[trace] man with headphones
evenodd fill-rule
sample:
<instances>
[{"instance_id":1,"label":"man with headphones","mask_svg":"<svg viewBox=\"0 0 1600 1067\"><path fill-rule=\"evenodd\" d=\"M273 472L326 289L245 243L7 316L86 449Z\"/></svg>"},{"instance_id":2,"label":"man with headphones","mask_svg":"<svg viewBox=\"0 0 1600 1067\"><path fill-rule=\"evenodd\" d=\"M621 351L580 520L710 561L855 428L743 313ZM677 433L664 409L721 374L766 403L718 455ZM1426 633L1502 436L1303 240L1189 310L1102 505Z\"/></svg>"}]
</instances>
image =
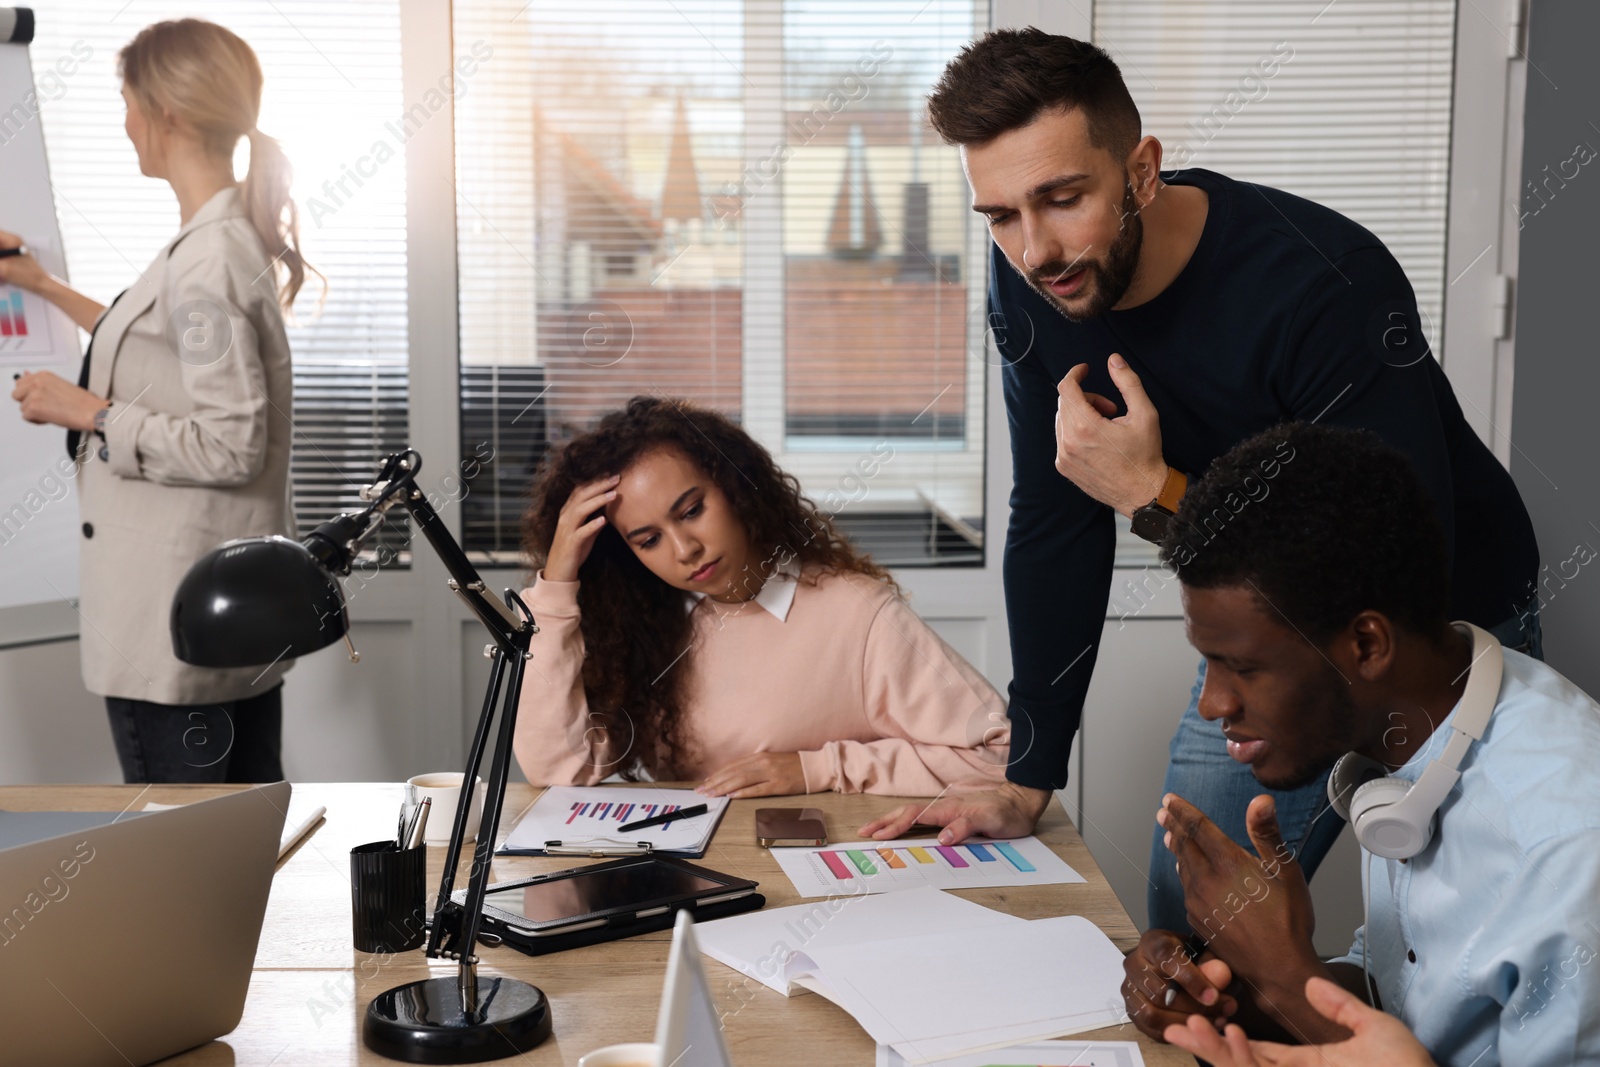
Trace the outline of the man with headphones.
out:
<instances>
[{"instance_id":1,"label":"man with headphones","mask_svg":"<svg viewBox=\"0 0 1600 1067\"><path fill-rule=\"evenodd\" d=\"M1449 572L1435 509L1408 459L1368 432L1290 422L1244 442L1217 460L1188 492L1163 542L1163 556L1179 574L1190 641L1206 658L1204 686L1197 704L1264 791L1290 789L1330 771L1329 812L1346 817L1372 862L1365 874L1368 916L1346 956L1320 961L1311 941L1315 921L1304 877L1279 828L1272 795L1256 796L1246 815L1255 855L1235 844L1203 812L1175 794L1164 797L1157 821L1181 882L1193 940L1151 929L1127 960L1123 991L1134 1024L1220 1063L1251 1063L1237 1026L1221 1036L1237 1046L1226 1056L1208 1029L1232 1020L1256 1037L1343 1048L1363 1040L1307 999L1308 980L1328 979L1399 1018L1438 1064L1489 1067L1600 1062L1600 705L1542 663L1466 623L1449 623ZM1249 493L1268 462L1278 469L1269 495Z\"/></svg>"}]
</instances>

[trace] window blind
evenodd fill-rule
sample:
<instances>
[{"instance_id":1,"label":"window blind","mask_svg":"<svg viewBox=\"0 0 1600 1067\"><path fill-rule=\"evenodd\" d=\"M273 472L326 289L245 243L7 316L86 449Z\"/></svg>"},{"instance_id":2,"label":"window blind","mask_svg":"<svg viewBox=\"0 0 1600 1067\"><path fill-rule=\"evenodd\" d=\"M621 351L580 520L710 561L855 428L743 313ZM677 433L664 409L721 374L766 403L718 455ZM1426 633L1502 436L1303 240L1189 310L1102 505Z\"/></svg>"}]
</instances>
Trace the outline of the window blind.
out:
<instances>
[{"instance_id":1,"label":"window blind","mask_svg":"<svg viewBox=\"0 0 1600 1067\"><path fill-rule=\"evenodd\" d=\"M1454 0L1338 0L1334 3L1267 0L1097 0L1094 7L1094 38L1119 64L1148 132L1163 141L1166 169L1197 166L1289 191L1340 211L1373 231L1391 249L1412 282L1431 341L1442 318L1455 12Z\"/></svg>"},{"instance_id":2,"label":"window blind","mask_svg":"<svg viewBox=\"0 0 1600 1067\"><path fill-rule=\"evenodd\" d=\"M1165 172L1193 165L1291 192L1340 211L1369 229L1388 245L1413 285L1426 334L1436 358L1446 289L1444 273L1453 74L1455 3L1451 0L1095 0L1094 41L1114 57L1141 113L1145 131L1163 142ZM1135 565L1152 561L1155 550L1119 521L1118 562Z\"/></svg>"},{"instance_id":3,"label":"window blind","mask_svg":"<svg viewBox=\"0 0 1600 1067\"><path fill-rule=\"evenodd\" d=\"M959 157L927 128L923 98L949 57L988 21L987 4L966 0L606 0L576 8L554 0L457 0L452 9L457 51L481 41L491 51L456 104L463 458L488 455L463 502L468 549L514 562L530 481L549 448L638 393L686 397L738 419L856 539L886 563L919 564L982 560L984 237L969 217Z\"/></svg>"},{"instance_id":4,"label":"window blind","mask_svg":"<svg viewBox=\"0 0 1600 1067\"><path fill-rule=\"evenodd\" d=\"M211 0L203 15L242 36L257 53L266 79L259 128L280 140L296 171L292 193L301 210L301 234L307 258L329 278L325 304L319 280L308 276L288 331L294 363L295 398L292 479L295 516L303 530L357 504L356 489L375 474L380 456L405 446L408 426L405 188L404 148L389 128L402 114L398 0ZM176 201L166 183L142 177L126 133L115 55L145 24L194 13L184 6L107 0L78 0L40 10L32 53L36 73L67 57L73 70L42 88L40 110L72 285L107 303L139 274L180 228ZM368 548L400 553L407 539L406 524L396 515ZM377 166L354 167L380 142L387 142L393 156ZM242 140L235 170L242 178L248 153Z\"/></svg>"}]
</instances>

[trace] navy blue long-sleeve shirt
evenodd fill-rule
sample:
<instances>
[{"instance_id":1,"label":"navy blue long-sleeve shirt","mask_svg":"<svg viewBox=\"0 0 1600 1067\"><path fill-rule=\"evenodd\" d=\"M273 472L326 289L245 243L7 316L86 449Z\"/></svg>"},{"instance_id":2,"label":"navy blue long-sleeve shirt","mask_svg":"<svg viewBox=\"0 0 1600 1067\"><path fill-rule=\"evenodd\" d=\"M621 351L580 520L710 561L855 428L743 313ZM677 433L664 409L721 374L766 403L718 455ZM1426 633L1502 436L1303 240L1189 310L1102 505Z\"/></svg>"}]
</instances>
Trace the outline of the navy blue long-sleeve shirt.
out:
<instances>
[{"instance_id":1,"label":"navy blue long-sleeve shirt","mask_svg":"<svg viewBox=\"0 0 1600 1067\"><path fill-rule=\"evenodd\" d=\"M1510 476L1467 424L1442 367L1427 351L1412 288L1394 257L1371 231L1330 209L1281 191L1190 168L1166 182L1203 188L1210 202L1203 232L1188 264L1165 290L1143 305L1073 324L1026 284L995 246L991 254L990 323L1000 354L1013 457L1013 486L1003 571L1012 655L1010 781L1038 788L1062 788L1100 640L1113 570L1115 515L1055 470L1057 384L1074 364L1090 365L1083 387L1124 405L1105 367L1111 353L1120 353L1136 371L1158 414L1167 463L1196 479L1231 446L1282 421L1299 420L1370 429L1411 458L1437 506L1452 559L1453 615L1488 628L1514 616L1532 596L1539 563L1533 527Z\"/></svg>"}]
</instances>

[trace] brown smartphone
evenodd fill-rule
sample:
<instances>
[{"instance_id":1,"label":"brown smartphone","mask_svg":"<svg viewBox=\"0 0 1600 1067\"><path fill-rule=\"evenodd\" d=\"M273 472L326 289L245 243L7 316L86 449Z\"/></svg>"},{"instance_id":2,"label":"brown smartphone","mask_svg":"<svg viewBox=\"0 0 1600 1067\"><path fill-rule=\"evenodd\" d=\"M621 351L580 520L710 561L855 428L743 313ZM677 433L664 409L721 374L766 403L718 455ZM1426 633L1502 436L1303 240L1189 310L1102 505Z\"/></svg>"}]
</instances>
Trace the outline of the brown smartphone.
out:
<instances>
[{"instance_id":1,"label":"brown smartphone","mask_svg":"<svg viewBox=\"0 0 1600 1067\"><path fill-rule=\"evenodd\" d=\"M758 808L755 813L755 829L758 846L766 848L777 846L816 846L828 844L823 812L816 808Z\"/></svg>"}]
</instances>

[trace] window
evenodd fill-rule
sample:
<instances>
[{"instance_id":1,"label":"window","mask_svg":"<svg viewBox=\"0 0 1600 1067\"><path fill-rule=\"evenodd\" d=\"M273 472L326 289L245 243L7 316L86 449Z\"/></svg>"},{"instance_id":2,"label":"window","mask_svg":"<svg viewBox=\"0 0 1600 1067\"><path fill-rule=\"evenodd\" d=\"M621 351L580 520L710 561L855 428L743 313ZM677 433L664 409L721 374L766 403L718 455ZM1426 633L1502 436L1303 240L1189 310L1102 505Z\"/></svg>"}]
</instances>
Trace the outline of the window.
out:
<instances>
[{"instance_id":1,"label":"window","mask_svg":"<svg viewBox=\"0 0 1600 1067\"><path fill-rule=\"evenodd\" d=\"M405 191L399 21L397 0L213 0L205 13L252 44L266 77L259 128L280 140L295 168L294 188L307 258L329 278L325 305L315 277L302 289L288 333L294 358L295 422L292 469L295 514L302 531L356 504L356 489L376 473L378 457L405 446L408 423ZM79 0L40 11L32 52L36 70L67 56L74 71L42 94L41 111L72 285L107 303L142 271L180 227L176 203L166 184L141 177L133 148L125 135L116 54L145 24L190 13L188 9L110 0ZM406 525L395 515L381 533L390 549L405 543ZM372 155L382 142L384 162L356 167L361 156ZM242 140L235 169L242 177L248 152Z\"/></svg>"},{"instance_id":2,"label":"window","mask_svg":"<svg viewBox=\"0 0 1600 1067\"><path fill-rule=\"evenodd\" d=\"M1291 192L1338 210L1373 231L1394 254L1413 285L1427 338L1438 356L1443 307L1455 14L1453 0L1342 0L1333 4L1298 5L1227 0L1097 0L1094 6L1094 40L1116 60L1142 115L1145 132L1162 140L1166 171L1195 165ZM1147 562L1154 551L1129 533L1123 520L1119 556L1123 562Z\"/></svg>"},{"instance_id":3,"label":"window","mask_svg":"<svg viewBox=\"0 0 1600 1067\"><path fill-rule=\"evenodd\" d=\"M462 504L466 548L512 563L529 482L549 447L637 393L687 397L738 419L854 538L886 564L915 565L982 562L984 235L970 216L958 156L927 128L922 99L949 57L988 22L987 4L966 0L609 0L576 8L556 0L457 0L453 9L457 52L482 47L470 91L456 96L462 457L487 457Z\"/></svg>"},{"instance_id":4,"label":"window","mask_svg":"<svg viewBox=\"0 0 1600 1067\"><path fill-rule=\"evenodd\" d=\"M1415 288L1425 327L1441 322L1456 3L1451 0L1347 0L1324 7L1213 0L1098 0L1094 7L1096 41L1116 58L1144 119L1145 130L1162 139L1169 169L1195 165L1289 191L1336 209L1371 229L1393 251Z\"/></svg>"}]
</instances>

